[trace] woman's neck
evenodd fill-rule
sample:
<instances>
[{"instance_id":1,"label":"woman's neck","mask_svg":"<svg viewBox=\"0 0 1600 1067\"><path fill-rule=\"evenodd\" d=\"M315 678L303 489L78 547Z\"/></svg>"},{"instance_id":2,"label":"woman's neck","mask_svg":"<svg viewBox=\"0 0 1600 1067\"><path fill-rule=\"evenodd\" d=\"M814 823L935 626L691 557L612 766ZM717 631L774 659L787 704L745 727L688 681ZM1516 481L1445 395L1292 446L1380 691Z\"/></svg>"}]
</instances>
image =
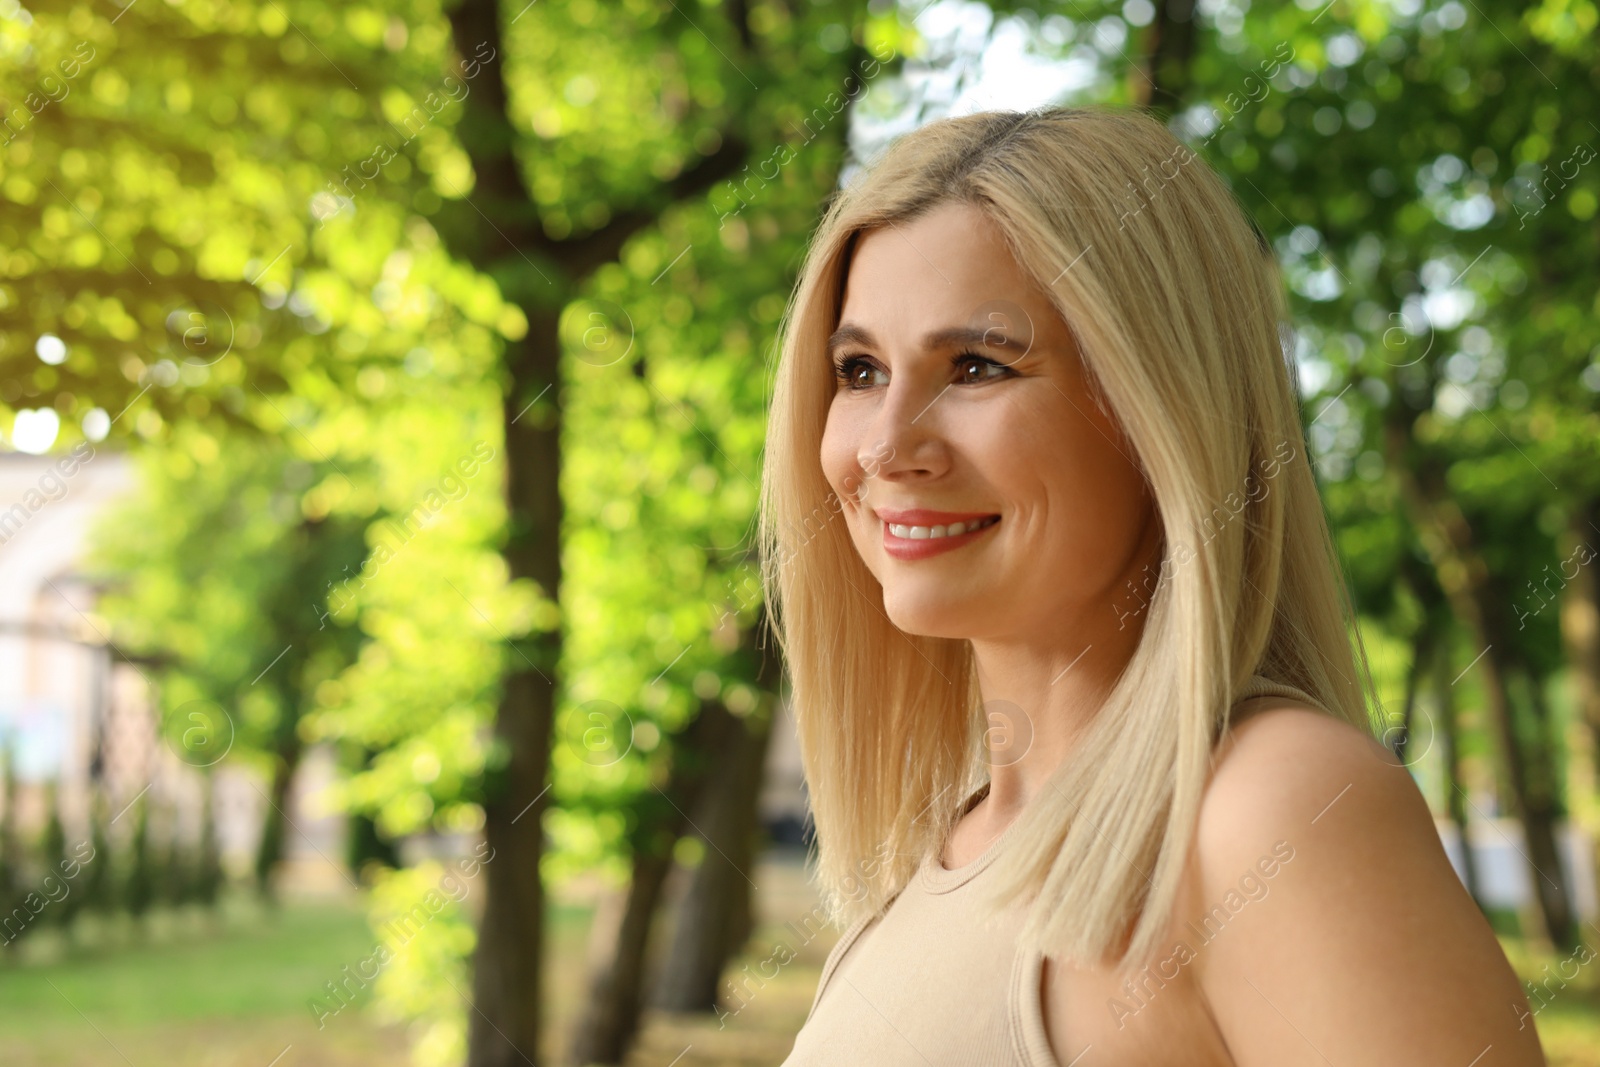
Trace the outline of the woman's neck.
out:
<instances>
[{"instance_id":1,"label":"woman's neck","mask_svg":"<svg viewBox=\"0 0 1600 1067\"><path fill-rule=\"evenodd\" d=\"M986 753L992 785L982 804L992 818L1006 818L1022 811L1060 765L1070 756L1083 729L1093 720L1132 655L1136 640L1130 643L1116 634L1104 635L1087 647L1028 648L1016 645L975 645L979 683L984 703Z\"/></svg>"}]
</instances>

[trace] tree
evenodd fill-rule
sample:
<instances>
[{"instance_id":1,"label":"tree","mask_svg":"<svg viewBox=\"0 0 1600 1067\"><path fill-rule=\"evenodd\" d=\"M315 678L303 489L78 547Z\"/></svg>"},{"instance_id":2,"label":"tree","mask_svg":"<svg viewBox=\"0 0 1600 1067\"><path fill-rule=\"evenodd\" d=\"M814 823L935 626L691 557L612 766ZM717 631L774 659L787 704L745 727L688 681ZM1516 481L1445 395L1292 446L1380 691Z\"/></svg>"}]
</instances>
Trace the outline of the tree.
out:
<instances>
[{"instance_id":1,"label":"tree","mask_svg":"<svg viewBox=\"0 0 1600 1067\"><path fill-rule=\"evenodd\" d=\"M141 458L141 489L107 514L98 532L96 562L110 586L102 605L119 647L142 655L159 654L168 667L152 672L159 681L166 733L172 751L194 767L208 769L233 751L264 763L268 781L255 871L258 888L269 900L285 837L289 788L303 748L301 722L315 704L317 688L354 662L360 631L330 622L321 606L332 586L364 563L366 521L360 516L321 514L318 490L344 474L300 461L280 443L255 433L214 434L201 427L179 426L168 447L152 448Z\"/></svg>"},{"instance_id":2,"label":"tree","mask_svg":"<svg viewBox=\"0 0 1600 1067\"><path fill-rule=\"evenodd\" d=\"M1311 373L1311 439L1329 500L1350 499L1365 481L1374 507L1403 511L1477 656L1460 666L1480 674L1509 808L1527 828L1531 880L1538 889L1546 934L1566 946L1574 934L1553 832L1563 810L1543 699L1553 641L1518 622L1531 605L1518 592L1554 555L1553 537L1593 485L1596 371L1585 370L1598 337L1581 310L1593 297L1580 278L1595 254L1593 227L1573 228L1595 214L1597 177L1578 162L1593 131L1582 122L1597 91L1589 16L1495 4L1446 5L1424 11L1336 5L1317 15L1287 9L1239 33L1265 52L1275 40L1292 56L1258 91L1219 100L1191 117L1222 169L1273 240L1296 296L1300 357Z\"/></svg>"}]
</instances>

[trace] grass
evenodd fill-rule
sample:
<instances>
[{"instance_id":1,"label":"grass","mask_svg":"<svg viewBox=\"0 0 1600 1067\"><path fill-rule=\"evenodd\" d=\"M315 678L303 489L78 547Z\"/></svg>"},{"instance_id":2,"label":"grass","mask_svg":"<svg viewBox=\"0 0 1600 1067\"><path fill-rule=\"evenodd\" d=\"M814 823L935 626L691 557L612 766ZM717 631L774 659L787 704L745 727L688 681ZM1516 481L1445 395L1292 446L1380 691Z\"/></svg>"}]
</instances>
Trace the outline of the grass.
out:
<instances>
[{"instance_id":1,"label":"grass","mask_svg":"<svg viewBox=\"0 0 1600 1067\"><path fill-rule=\"evenodd\" d=\"M1600 1067L1600 958L1590 955L1587 963L1580 963L1587 952L1574 955L1533 948L1523 940L1501 934L1500 939L1508 958L1527 987L1533 985L1528 1000L1535 1011L1534 1020L1547 1058L1552 1067ZM1571 981L1563 981L1560 976L1562 970L1569 974L1576 973Z\"/></svg>"},{"instance_id":2,"label":"grass","mask_svg":"<svg viewBox=\"0 0 1600 1067\"><path fill-rule=\"evenodd\" d=\"M277 1067L314 1064L340 1067L368 1065L377 1053L385 1063L404 1063L407 1042L399 1028L382 1028L357 1015L346 1025L318 1031L306 1001L340 966L371 952L372 941L359 901L288 905L275 914L236 905L215 916L163 913L153 916L145 935L137 937L129 920L89 926L89 945L67 950L59 937L33 947L34 961L0 967L0 1038L6 1064L21 1067L82 1067L89 1064L191 1067L265 1067L283 1052Z\"/></svg>"},{"instance_id":3,"label":"grass","mask_svg":"<svg viewBox=\"0 0 1600 1067\"><path fill-rule=\"evenodd\" d=\"M0 970L0 1002L7 1009L0 1021L0 1040L18 1026L25 1029L81 1021L79 1011L103 1025L126 1026L152 1021L241 1020L307 1013L306 999L339 968L329 961L351 961L370 953L374 941L356 904L292 905L273 917L258 909L233 908L220 924L195 914L163 915L152 944L135 944L124 927L87 953L78 953L41 965Z\"/></svg>"},{"instance_id":4,"label":"grass","mask_svg":"<svg viewBox=\"0 0 1600 1067\"><path fill-rule=\"evenodd\" d=\"M370 954L374 942L358 900L293 901L273 916L236 902L217 920L193 914L160 916L145 937L135 938L128 923L103 927L76 948L41 940L28 962L0 965L0 1058L10 1067L86 1067L91 1064L178 1067L366 1067L408 1063L406 1034L402 1028L379 1025L368 1012L351 1011L319 1031L306 1002L342 965ZM832 934L807 943L775 979L756 990L742 1010L723 1019L649 1013L629 1067L754 1067L781 1062L807 1012ZM1534 1018L1552 1067L1600 1067L1600 966L1590 964L1562 989L1552 982L1550 999ZM551 994L553 1029L544 1062L561 1062L559 1036L579 1003L587 913L565 906L551 912ZM1502 933L1502 943L1519 974L1535 984L1554 972L1558 957ZM747 962L753 965L780 939L793 944L793 935L777 923L759 929ZM792 901L786 893L772 910L786 916Z\"/></svg>"}]
</instances>

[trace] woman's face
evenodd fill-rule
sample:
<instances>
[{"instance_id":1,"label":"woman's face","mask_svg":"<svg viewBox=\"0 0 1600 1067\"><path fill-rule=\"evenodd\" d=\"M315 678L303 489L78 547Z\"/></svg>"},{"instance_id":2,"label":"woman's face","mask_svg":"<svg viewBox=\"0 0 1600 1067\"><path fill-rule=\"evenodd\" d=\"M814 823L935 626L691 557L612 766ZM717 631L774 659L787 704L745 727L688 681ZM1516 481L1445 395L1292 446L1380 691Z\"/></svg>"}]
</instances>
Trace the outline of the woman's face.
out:
<instances>
[{"instance_id":1,"label":"woman's face","mask_svg":"<svg viewBox=\"0 0 1600 1067\"><path fill-rule=\"evenodd\" d=\"M1119 628L1124 583L1155 558L1157 531L1150 499L1119 427L1094 402L1072 334L1045 294L1026 278L991 219L971 205L946 202L913 221L867 231L857 241L831 356L846 363L830 406L820 456L825 476L840 499L855 547L884 590L884 610L901 630L929 636L1047 641L1054 635Z\"/></svg>"}]
</instances>

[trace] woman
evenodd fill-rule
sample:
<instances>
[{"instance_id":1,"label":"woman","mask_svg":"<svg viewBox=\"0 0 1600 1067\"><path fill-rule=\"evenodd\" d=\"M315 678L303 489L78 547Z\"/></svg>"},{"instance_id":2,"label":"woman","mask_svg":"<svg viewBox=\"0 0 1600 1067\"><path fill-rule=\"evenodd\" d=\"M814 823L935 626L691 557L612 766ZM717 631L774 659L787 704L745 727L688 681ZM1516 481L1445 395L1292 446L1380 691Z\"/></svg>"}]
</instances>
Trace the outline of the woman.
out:
<instances>
[{"instance_id":1,"label":"woman","mask_svg":"<svg viewBox=\"0 0 1600 1067\"><path fill-rule=\"evenodd\" d=\"M1420 792L1368 729L1364 661L1348 638L1352 617L1306 452L1293 376L1280 335L1281 285L1267 250L1216 176L1157 122L1137 112L1054 108L950 118L906 135L831 205L812 246L786 319L765 463L761 524L766 586L788 661L817 836L820 886L845 932L830 956L788 1064L1239 1065L1536 1065L1544 1062L1522 990L1492 933L1452 870Z\"/></svg>"}]
</instances>

